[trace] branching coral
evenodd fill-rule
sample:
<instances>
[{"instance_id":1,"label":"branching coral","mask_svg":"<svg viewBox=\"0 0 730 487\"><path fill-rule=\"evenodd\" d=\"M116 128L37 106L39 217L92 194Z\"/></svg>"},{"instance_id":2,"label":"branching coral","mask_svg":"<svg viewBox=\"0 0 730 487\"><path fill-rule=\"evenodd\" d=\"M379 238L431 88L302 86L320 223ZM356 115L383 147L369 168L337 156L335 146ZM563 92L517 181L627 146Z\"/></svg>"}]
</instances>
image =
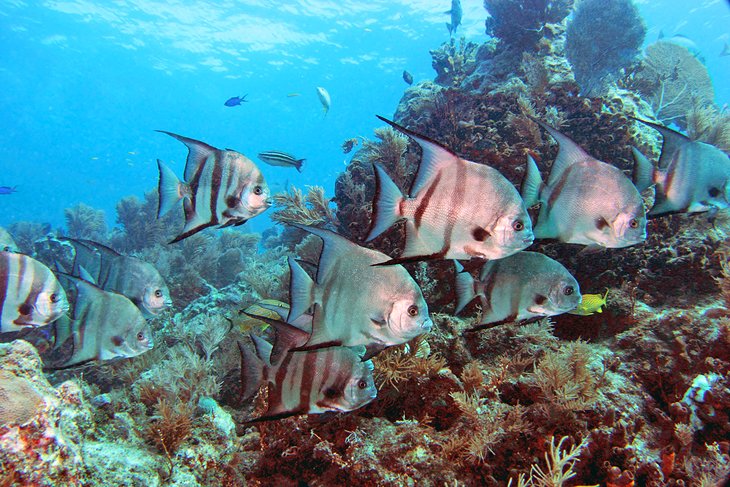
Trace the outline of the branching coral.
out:
<instances>
[{"instance_id":1,"label":"branching coral","mask_svg":"<svg viewBox=\"0 0 730 487\"><path fill-rule=\"evenodd\" d=\"M546 24L560 23L571 11L573 4L573 0L559 0L555 1L543 0L484 0L484 6L490 15L486 22L486 31L488 35L499 38L501 43L507 44L503 47L526 51L536 43L543 35L543 30Z\"/></svg>"},{"instance_id":2,"label":"branching coral","mask_svg":"<svg viewBox=\"0 0 730 487\"><path fill-rule=\"evenodd\" d=\"M615 0L607 3L602 0L584 0L579 3L572 20L568 25L566 33L566 56L573 68L576 80L585 96L595 96L605 93L607 83L618 76L620 70L629 67L639 53L639 49L646 34L646 29L632 0Z\"/></svg>"},{"instance_id":3,"label":"branching coral","mask_svg":"<svg viewBox=\"0 0 730 487\"><path fill-rule=\"evenodd\" d=\"M32 256L35 241L41 238L51 232L51 228L50 224L45 224L33 222L28 222L22 221L20 222L15 222L8 226L7 230L12 236L17 245L22 252Z\"/></svg>"},{"instance_id":4,"label":"branching coral","mask_svg":"<svg viewBox=\"0 0 730 487\"><path fill-rule=\"evenodd\" d=\"M159 452L167 455L168 457L174 454L183 442L190 436L192 429L193 408L185 402L179 401L171 403L164 399L160 399L155 406L155 415L149 425L145 435L150 442L156 446Z\"/></svg>"},{"instance_id":5,"label":"branching coral","mask_svg":"<svg viewBox=\"0 0 730 487\"><path fill-rule=\"evenodd\" d=\"M585 440L578 444L563 450L563 443L569 439L569 437L562 437L555 445L555 438L551 436L549 451L545 453L546 471L536 464L532 466L528 477L526 478L521 474L518 478L516 487L560 487L577 474L572 470L583 448L587 445L587 441ZM512 478L508 483L508 487L512 485Z\"/></svg>"},{"instance_id":6,"label":"branching coral","mask_svg":"<svg viewBox=\"0 0 730 487\"><path fill-rule=\"evenodd\" d=\"M311 226L329 226L336 225L336 218L329 204L329 200L324 195L324 188L317 186L310 186L306 195L299 189L294 186L290 192L279 193L273 196L274 202L277 208L274 212L271 218L276 221L283 223L294 223Z\"/></svg>"},{"instance_id":7,"label":"branching coral","mask_svg":"<svg viewBox=\"0 0 730 487\"><path fill-rule=\"evenodd\" d=\"M730 116L725 107L720 111L713 105L704 105L700 103L695 103L686 115L687 134L693 140L698 140L715 146L727 153L730 154Z\"/></svg>"}]
</instances>

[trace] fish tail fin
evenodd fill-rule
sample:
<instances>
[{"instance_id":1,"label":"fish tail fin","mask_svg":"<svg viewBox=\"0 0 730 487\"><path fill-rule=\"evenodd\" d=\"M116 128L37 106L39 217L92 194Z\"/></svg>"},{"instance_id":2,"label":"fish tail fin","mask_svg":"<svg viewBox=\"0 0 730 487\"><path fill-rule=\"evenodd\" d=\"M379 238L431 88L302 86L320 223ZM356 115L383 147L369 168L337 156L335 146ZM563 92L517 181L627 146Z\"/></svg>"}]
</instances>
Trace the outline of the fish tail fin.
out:
<instances>
[{"instance_id":1,"label":"fish tail fin","mask_svg":"<svg viewBox=\"0 0 730 487\"><path fill-rule=\"evenodd\" d=\"M379 164L373 164L376 184L371 227L367 237L365 241L371 241L393 225L403 216L399 209L400 204L404 199L402 192Z\"/></svg>"},{"instance_id":2,"label":"fish tail fin","mask_svg":"<svg viewBox=\"0 0 730 487\"><path fill-rule=\"evenodd\" d=\"M245 346L239 341L238 346L241 359L241 397L242 401L246 401L255 395L264 381L264 370L266 363L259 355L260 341L264 341L253 335L249 335L254 345L255 351L249 347Z\"/></svg>"},{"instance_id":3,"label":"fish tail fin","mask_svg":"<svg viewBox=\"0 0 730 487\"><path fill-rule=\"evenodd\" d=\"M533 158L528 155L525 175L523 179L520 192L525 204L528 208L533 206L540 201L540 194L543 186L543 182L538 168Z\"/></svg>"},{"instance_id":4,"label":"fish tail fin","mask_svg":"<svg viewBox=\"0 0 730 487\"><path fill-rule=\"evenodd\" d=\"M446 23L446 26L450 35L453 33L452 29L452 25L450 23ZM445 12L448 14L452 13L449 11L450 12Z\"/></svg>"},{"instance_id":5,"label":"fish tail fin","mask_svg":"<svg viewBox=\"0 0 730 487\"><path fill-rule=\"evenodd\" d=\"M307 311L312 306L314 299L313 293L315 284L312 279L293 257L289 257L288 262L290 270L290 286L289 290L290 298L290 309L286 322L291 323Z\"/></svg>"},{"instance_id":6,"label":"fish tail fin","mask_svg":"<svg viewBox=\"0 0 730 487\"><path fill-rule=\"evenodd\" d=\"M454 314L458 314L476 297L475 288L475 281L469 272L466 272L461 264L455 260L454 262L456 274L455 279L455 288L457 300L456 306Z\"/></svg>"},{"instance_id":7,"label":"fish tail fin","mask_svg":"<svg viewBox=\"0 0 730 487\"><path fill-rule=\"evenodd\" d=\"M634 147L632 147L632 153L634 161L632 179L634 184L639 192L642 192L654 183L655 173L656 170L653 164L638 150Z\"/></svg>"},{"instance_id":8,"label":"fish tail fin","mask_svg":"<svg viewBox=\"0 0 730 487\"><path fill-rule=\"evenodd\" d=\"M296 168L300 173L302 172L302 168L306 160L307 159L304 158L296 160Z\"/></svg>"},{"instance_id":9,"label":"fish tail fin","mask_svg":"<svg viewBox=\"0 0 730 487\"><path fill-rule=\"evenodd\" d=\"M159 178L158 189L158 218L163 216L183 198L183 193L182 188L183 184L170 168L158 159Z\"/></svg>"}]
</instances>

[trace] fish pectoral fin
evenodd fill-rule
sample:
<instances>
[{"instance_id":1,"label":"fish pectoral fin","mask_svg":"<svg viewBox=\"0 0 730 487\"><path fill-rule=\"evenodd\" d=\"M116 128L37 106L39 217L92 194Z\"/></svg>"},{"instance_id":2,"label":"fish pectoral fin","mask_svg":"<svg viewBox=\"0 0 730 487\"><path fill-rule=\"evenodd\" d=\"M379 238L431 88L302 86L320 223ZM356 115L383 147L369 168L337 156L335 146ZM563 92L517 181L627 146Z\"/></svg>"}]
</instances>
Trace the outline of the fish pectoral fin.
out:
<instances>
[{"instance_id":1,"label":"fish pectoral fin","mask_svg":"<svg viewBox=\"0 0 730 487\"><path fill-rule=\"evenodd\" d=\"M361 356L361 361L365 362L377 355L387 347L382 344L377 344L373 345L368 345L366 348L365 354Z\"/></svg>"}]
</instances>

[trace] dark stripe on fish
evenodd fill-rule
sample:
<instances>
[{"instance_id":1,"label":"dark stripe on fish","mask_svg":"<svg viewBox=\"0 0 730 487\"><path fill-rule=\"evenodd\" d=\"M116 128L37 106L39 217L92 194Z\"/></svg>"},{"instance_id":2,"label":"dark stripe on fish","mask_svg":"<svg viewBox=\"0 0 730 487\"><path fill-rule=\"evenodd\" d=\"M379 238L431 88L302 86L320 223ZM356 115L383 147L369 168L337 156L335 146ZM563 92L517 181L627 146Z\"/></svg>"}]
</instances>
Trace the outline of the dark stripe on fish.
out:
<instances>
[{"instance_id":1,"label":"dark stripe on fish","mask_svg":"<svg viewBox=\"0 0 730 487\"><path fill-rule=\"evenodd\" d=\"M488 273L486 277L486 281L483 282L484 288L483 294L485 296L483 304L485 312L487 310L492 311L492 295L496 282L495 277L497 273L499 265L499 262L494 262L491 267L491 272Z\"/></svg>"},{"instance_id":2,"label":"dark stripe on fish","mask_svg":"<svg viewBox=\"0 0 730 487\"><path fill-rule=\"evenodd\" d=\"M6 264L0 266L0 323L2 320L3 312L5 300L7 296L7 289L9 285L9 275L8 271L10 254L6 253L0 254L0 258L6 261Z\"/></svg>"},{"instance_id":3,"label":"dark stripe on fish","mask_svg":"<svg viewBox=\"0 0 730 487\"><path fill-rule=\"evenodd\" d=\"M575 165L571 165L564 170L555 186L552 190L547 204L548 212L552 209L553 205L560 195L564 189L568 179L568 177Z\"/></svg>"},{"instance_id":4,"label":"dark stripe on fish","mask_svg":"<svg viewBox=\"0 0 730 487\"><path fill-rule=\"evenodd\" d=\"M326 366L324 371L316 371L317 359L323 354L328 357L331 352L329 351L322 352L306 353L303 361L299 361L302 365L303 368L300 383L299 403L297 409L302 410L310 410L310 401L312 396L316 397L316 392L312 390L315 382L315 375L323 374L327 373Z\"/></svg>"},{"instance_id":5,"label":"dark stripe on fish","mask_svg":"<svg viewBox=\"0 0 730 487\"><path fill-rule=\"evenodd\" d=\"M441 172L439 171L432 182L417 208L414 215L414 223L416 230L420 229L422 217L427 208L434 193L441 179Z\"/></svg>"}]
</instances>

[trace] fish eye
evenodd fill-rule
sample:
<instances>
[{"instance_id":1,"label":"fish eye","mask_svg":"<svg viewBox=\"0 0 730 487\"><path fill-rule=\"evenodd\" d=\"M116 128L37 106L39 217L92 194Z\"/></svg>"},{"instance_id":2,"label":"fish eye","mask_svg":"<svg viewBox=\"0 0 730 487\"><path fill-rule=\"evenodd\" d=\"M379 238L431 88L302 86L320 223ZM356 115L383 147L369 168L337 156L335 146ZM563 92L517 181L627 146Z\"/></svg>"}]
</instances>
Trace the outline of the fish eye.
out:
<instances>
[{"instance_id":1,"label":"fish eye","mask_svg":"<svg viewBox=\"0 0 730 487\"><path fill-rule=\"evenodd\" d=\"M714 198L720 195L720 191L719 189L715 187L711 187L708 191L709 196Z\"/></svg>"},{"instance_id":2,"label":"fish eye","mask_svg":"<svg viewBox=\"0 0 730 487\"><path fill-rule=\"evenodd\" d=\"M362 380L359 380L357 384L358 388L362 390L362 389L366 389L367 385L367 383L365 380L361 379Z\"/></svg>"},{"instance_id":3,"label":"fish eye","mask_svg":"<svg viewBox=\"0 0 730 487\"><path fill-rule=\"evenodd\" d=\"M574 289L572 286L568 286L564 288L563 293L567 296L569 296L573 294L575 290Z\"/></svg>"},{"instance_id":4,"label":"fish eye","mask_svg":"<svg viewBox=\"0 0 730 487\"><path fill-rule=\"evenodd\" d=\"M522 231L525 227L524 223L520 220L515 220L512 225L514 230L518 232Z\"/></svg>"},{"instance_id":5,"label":"fish eye","mask_svg":"<svg viewBox=\"0 0 730 487\"><path fill-rule=\"evenodd\" d=\"M142 332L138 332L137 335L137 340L139 341L143 341L145 338L145 334Z\"/></svg>"},{"instance_id":6,"label":"fish eye","mask_svg":"<svg viewBox=\"0 0 730 487\"><path fill-rule=\"evenodd\" d=\"M154 293L155 297L160 298L161 298L163 294L161 290L160 289L156 289Z\"/></svg>"},{"instance_id":7,"label":"fish eye","mask_svg":"<svg viewBox=\"0 0 730 487\"><path fill-rule=\"evenodd\" d=\"M638 220L636 218L632 218L629 223L629 226L632 228L638 228L639 224Z\"/></svg>"},{"instance_id":8,"label":"fish eye","mask_svg":"<svg viewBox=\"0 0 730 487\"><path fill-rule=\"evenodd\" d=\"M253 193L256 195L261 195L263 192L263 188L260 186L255 186L253 189Z\"/></svg>"},{"instance_id":9,"label":"fish eye","mask_svg":"<svg viewBox=\"0 0 730 487\"><path fill-rule=\"evenodd\" d=\"M418 312L418 308L416 305L412 305L408 307L407 312L411 317L413 317L417 316Z\"/></svg>"},{"instance_id":10,"label":"fish eye","mask_svg":"<svg viewBox=\"0 0 730 487\"><path fill-rule=\"evenodd\" d=\"M52 293L50 297L51 302L54 303L58 302L60 300L60 296L55 293Z\"/></svg>"}]
</instances>

